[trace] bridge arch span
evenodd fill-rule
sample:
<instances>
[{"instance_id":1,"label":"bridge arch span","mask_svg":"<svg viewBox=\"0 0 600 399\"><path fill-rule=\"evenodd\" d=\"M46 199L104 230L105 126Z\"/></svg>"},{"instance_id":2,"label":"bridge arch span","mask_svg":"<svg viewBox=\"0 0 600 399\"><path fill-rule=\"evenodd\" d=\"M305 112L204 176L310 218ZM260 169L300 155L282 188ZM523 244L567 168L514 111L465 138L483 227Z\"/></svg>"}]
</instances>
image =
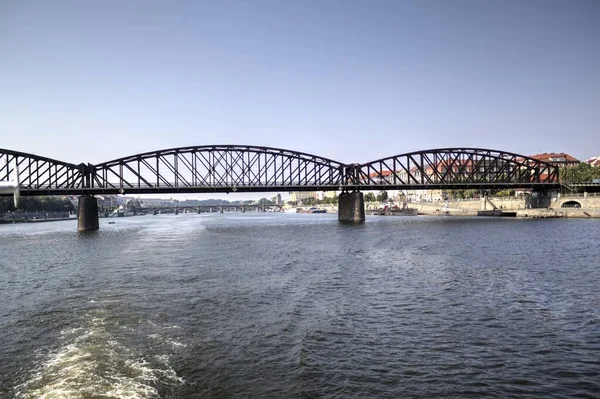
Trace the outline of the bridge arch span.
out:
<instances>
[{"instance_id":1,"label":"bridge arch span","mask_svg":"<svg viewBox=\"0 0 600 399\"><path fill-rule=\"evenodd\" d=\"M558 168L550 164L522 155L505 151L477 148L440 148L435 149L411 152L379 159L358 166L358 171L355 175L356 183L374 189L387 186L398 186L410 189L418 189L422 187L428 189L442 188L455 189L466 187L490 188L495 187L530 187L534 188L538 185L559 184L558 177Z\"/></svg>"},{"instance_id":2,"label":"bridge arch span","mask_svg":"<svg viewBox=\"0 0 600 399\"><path fill-rule=\"evenodd\" d=\"M250 191L331 190L336 189L342 182L345 165L337 161L312 154L276 148L245 145L207 145L203 146L182 147L147 152L117 159L95 165L91 179L93 191L149 193L165 191L174 192L198 192L233 191L246 192Z\"/></svg>"}]
</instances>

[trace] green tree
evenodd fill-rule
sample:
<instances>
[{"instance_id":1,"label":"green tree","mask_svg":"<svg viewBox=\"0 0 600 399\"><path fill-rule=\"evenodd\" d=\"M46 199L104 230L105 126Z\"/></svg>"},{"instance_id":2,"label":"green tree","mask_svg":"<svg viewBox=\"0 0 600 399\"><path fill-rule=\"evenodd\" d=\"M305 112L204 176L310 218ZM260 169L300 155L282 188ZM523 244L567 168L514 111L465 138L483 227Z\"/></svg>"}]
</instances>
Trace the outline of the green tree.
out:
<instances>
[{"instance_id":1,"label":"green tree","mask_svg":"<svg viewBox=\"0 0 600 399\"><path fill-rule=\"evenodd\" d=\"M63 196L47 196L33 197L26 196L28 197L21 197L19 208L21 210L32 212L65 212L72 211L75 209L73 205L69 200L69 199ZM14 202L12 196L0 197L0 212L3 213L15 211Z\"/></svg>"},{"instance_id":2,"label":"green tree","mask_svg":"<svg viewBox=\"0 0 600 399\"><path fill-rule=\"evenodd\" d=\"M462 199L466 198L465 195L465 190L449 190L448 192L448 196L454 199Z\"/></svg>"},{"instance_id":3,"label":"green tree","mask_svg":"<svg viewBox=\"0 0 600 399\"><path fill-rule=\"evenodd\" d=\"M142 203L143 203L140 199L136 198L137 199L131 199L127 201L125 205L127 209L132 211L135 210L142 208Z\"/></svg>"},{"instance_id":4,"label":"green tree","mask_svg":"<svg viewBox=\"0 0 600 399\"><path fill-rule=\"evenodd\" d=\"M468 189L463 191L463 198L467 199L471 199L475 197L475 196L478 192L478 190L474 189Z\"/></svg>"},{"instance_id":5,"label":"green tree","mask_svg":"<svg viewBox=\"0 0 600 399\"><path fill-rule=\"evenodd\" d=\"M380 192L377 196L377 201L381 202L385 202L388 198L388 194L387 191L380 191Z\"/></svg>"},{"instance_id":6,"label":"green tree","mask_svg":"<svg viewBox=\"0 0 600 399\"><path fill-rule=\"evenodd\" d=\"M11 212L15 210L13 197L3 196L4 197L0 197L0 213L5 213L10 211Z\"/></svg>"},{"instance_id":7,"label":"green tree","mask_svg":"<svg viewBox=\"0 0 600 399\"><path fill-rule=\"evenodd\" d=\"M374 202L376 199L375 195L371 192L369 192L364 195L364 201L370 202Z\"/></svg>"},{"instance_id":8,"label":"green tree","mask_svg":"<svg viewBox=\"0 0 600 399\"><path fill-rule=\"evenodd\" d=\"M500 197L507 197L514 196L515 194L515 190L513 189L503 189L505 190L500 190L494 193L495 196Z\"/></svg>"},{"instance_id":9,"label":"green tree","mask_svg":"<svg viewBox=\"0 0 600 399\"><path fill-rule=\"evenodd\" d=\"M313 206L317 204L317 199L310 197L309 197L302 200L303 205L308 206Z\"/></svg>"},{"instance_id":10,"label":"green tree","mask_svg":"<svg viewBox=\"0 0 600 399\"><path fill-rule=\"evenodd\" d=\"M591 165L587 163L583 162L575 166L571 166L560 168L559 172L561 181L562 183L567 184L587 183L594 179L600 178L600 168Z\"/></svg>"},{"instance_id":11,"label":"green tree","mask_svg":"<svg viewBox=\"0 0 600 399\"><path fill-rule=\"evenodd\" d=\"M338 196L334 194L334 196L332 197L324 197L323 199L316 202L318 204L337 204L338 202Z\"/></svg>"}]
</instances>

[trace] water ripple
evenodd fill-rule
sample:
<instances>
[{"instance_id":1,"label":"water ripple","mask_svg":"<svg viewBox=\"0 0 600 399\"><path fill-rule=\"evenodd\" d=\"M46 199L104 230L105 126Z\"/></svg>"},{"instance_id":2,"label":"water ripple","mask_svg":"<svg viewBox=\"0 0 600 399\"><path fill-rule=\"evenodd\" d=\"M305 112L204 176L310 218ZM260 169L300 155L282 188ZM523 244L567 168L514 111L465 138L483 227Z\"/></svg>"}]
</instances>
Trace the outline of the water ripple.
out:
<instances>
[{"instance_id":1,"label":"water ripple","mask_svg":"<svg viewBox=\"0 0 600 399\"><path fill-rule=\"evenodd\" d=\"M0 343L0 397L100 397L243 398L247 397L418 398L501 398L596 397L600 389L600 294L597 288L599 247L589 237L598 236L600 225L586 221L532 221L448 218L373 218L361 226L338 225L334 215L210 215L126 217L92 235L78 236L70 223L0 229L0 292ZM547 245L539 245L540 230Z\"/></svg>"}]
</instances>

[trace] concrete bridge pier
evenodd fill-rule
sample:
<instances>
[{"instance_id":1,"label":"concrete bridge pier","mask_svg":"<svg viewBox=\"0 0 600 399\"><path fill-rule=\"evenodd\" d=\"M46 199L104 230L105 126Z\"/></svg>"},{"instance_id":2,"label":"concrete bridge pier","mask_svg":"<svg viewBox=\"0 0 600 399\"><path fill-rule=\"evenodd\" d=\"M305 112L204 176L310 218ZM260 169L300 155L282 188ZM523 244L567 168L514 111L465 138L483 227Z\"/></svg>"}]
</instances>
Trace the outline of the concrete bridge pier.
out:
<instances>
[{"instance_id":1,"label":"concrete bridge pier","mask_svg":"<svg viewBox=\"0 0 600 399\"><path fill-rule=\"evenodd\" d=\"M220 209L220 213L224 213L224 209L221 205Z\"/></svg>"},{"instance_id":2,"label":"concrete bridge pier","mask_svg":"<svg viewBox=\"0 0 600 399\"><path fill-rule=\"evenodd\" d=\"M201 214L201 209L200 206L197 210L197 214Z\"/></svg>"},{"instance_id":3,"label":"concrete bridge pier","mask_svg":"<svg viewBox=\"0 0 600 399\"><path fill-rule=\"evenodd\" d=\"M242 213L245 213L246 212L246 208L244 207L242 207Z\"/></svg>"},{"instance_id":4,"label":"concrete bridge pier","mask_svg":"<svg viewBox=\"0 0 600 399\"><path fill-rule=\"evenodd\" d=\"M99 228L98 206L96 198L90 195L84 195L79 197L78 206L78 231L89 231L98 230Z\"/></svg>"},{"instance_id":5,"label":"concrete bridge pier","mask_svg":"<svg viewBox=\"0 0 600 399\"><path fill-rule=\"evenodd\" d=\"M338 215L338 220L342 222L361 223L365 221L364 197L362 192L356 191L351 192L343 192L339 194Z\"/></svg>"}]
</instances>

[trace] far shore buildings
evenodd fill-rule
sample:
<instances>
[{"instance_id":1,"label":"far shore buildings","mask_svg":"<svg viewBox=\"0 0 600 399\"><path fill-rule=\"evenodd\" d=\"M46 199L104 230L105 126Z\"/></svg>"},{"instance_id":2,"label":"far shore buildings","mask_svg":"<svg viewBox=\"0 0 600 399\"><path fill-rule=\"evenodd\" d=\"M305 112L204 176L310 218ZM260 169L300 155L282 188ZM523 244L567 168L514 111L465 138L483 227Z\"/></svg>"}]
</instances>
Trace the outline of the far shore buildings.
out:
<instances>
[{"instance_id":1,"label":"far shore buildings","mask_svg":"<svg viewBox=\"0 0 600 399\"><path fill-rule=\"evenodd\" d=\"M279 192L277 195L271 198L271 202L275 205L281 205L283 204L281 195Z\"/></svg>"},{"instance_id":2,"label":"far shore buildings","mask_svg":"<svg viewBox=\"0 0 600 399\"><path fill-rule=\"evenodd\" d=\"M534 159L554 165L559 167L574 166L579 165L580 161L572 156L566 153L542 153L540 154L530 155L529 157Z\"/></svg>"},{"instance_id":3,"label":"far shore buildings","mask_svg":"<svg viewBox=\"0 0 600 399\"><path fill-rule=\"evenodd\" d=\"M289 192L288 202L294 202L300 204L306 199L313 198L318 200L322 200L326 198L333 198L340 193L336 191L328 191L324 192L320 191L303 191L301 192Z\"/></svg>"},{"instance_id":4,"label":"far shore buildings","mask_svg":"<svg viewBox=\"0 0 600 399\"><path fill-rule=\"evenodd\" d=\"M587 163L591 165L592 166L596 167L600 167L600 156L596 156L598 157L593 157L585 161Z\"/></svg>"},{"instance_id":5,"label":"far shore buildings","mask_svg":"<svg viewBox=\"0 0 600 399\"><path fill-rule=\"evenodd\" d=\"M308 198L317 198L317 192L311 191L302 191L300 192L290 192L289 195L288 202L291 202L300 203L304 200Z\"/></svg>"}]
</instances>

